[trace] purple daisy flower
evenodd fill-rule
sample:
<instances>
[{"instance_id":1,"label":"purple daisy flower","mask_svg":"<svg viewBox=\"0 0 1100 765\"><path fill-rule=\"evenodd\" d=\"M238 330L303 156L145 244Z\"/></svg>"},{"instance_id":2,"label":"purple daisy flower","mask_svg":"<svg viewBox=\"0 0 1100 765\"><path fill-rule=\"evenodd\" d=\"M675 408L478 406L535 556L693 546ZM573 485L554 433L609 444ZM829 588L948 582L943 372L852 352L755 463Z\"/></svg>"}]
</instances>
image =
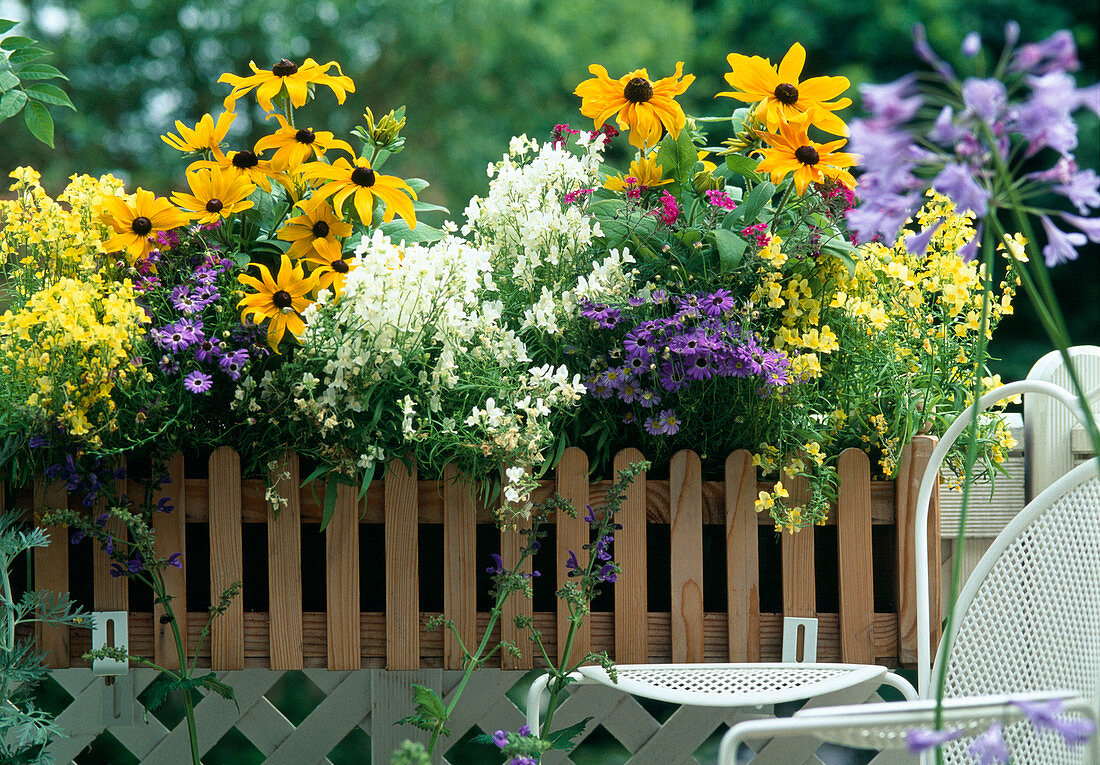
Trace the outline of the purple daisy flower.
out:
<instances>
[{"instance_id":1,"label":"purple daisy flower","mask_svg":"<svg viewBox=\"0 0 1100 765\"><path fill-rule=\"evenodd\" d=\"M672 391L680 390L688 385L684 372L680 365L675 362L667 362L662 365L659 380L660 384L665 390Z\"/></svg>"},{"instance_id":2,"label":"purple daisy flower","mask_svg":"<svg viewBox=\"0 0 1100 765\"><path fill-rule=\"evenodd\" d=\"M172 290L170 297L171 302L174 308L182 313L189 314L196 313L202 309L195 295L192 294L188 285L179 285Z\"/></svg>"},{"instance_id":3,"label":"purple daisy flower","mask_svg":"<svg viewBox=\"0 0 1100 765\"><path fill-rule=\"evenodd\" d=\"M654 436L662 434L659 424L659 417L655 415L650 415L644 422L644 428L647 433Z\"/></svg>"},{"instance_id":4,"label":"purple daisy flower","mask_svg":"<svg viewBox=\"0 0 1100 765\"><path fill-rule=\"evenodd\" d=\"M650 390L642 390L637 394L636 402L644 408L648 409L658 405L661 401L661 397L652 391Z\"/></svg>"},{"instance_id":5,"label":"purple daisy flower","mask_svg":"<svg viewBox=\"0 0 1100 765\"><path fill-rule=\"evenodd\" d=\"M179 372L179 365L177 360L173 357L166 354L163 355L158 363L159 368L166 374L172 375Z\"/></svg>"},{"instance_id":6,"label":"purple daisy flower","mask_svg":"<svg viewBox=\"0 0 1100 765\"><path fill-rule=\"evenodd\" d=\"M660 412L658 416L658 420L660 432L666 435L675 435L680 429L680 421L673 410L668 409Z\"/></svg>"},{"instance_id":7,"label":"purple daisy flower","mask_svg":"<svg viewBox=\"0 0 1100 765\"><path fill-rule=\"evenodd\" d=\"M196 342L197 338L191 326L183 320L151 332L158 345L174 353L182 352Z\"/></svg>"},{"instance_id":8,"label":"purple daisy flower","mask_svg":"<svg viewBox=\"0 0 1100 765\"><path fill-rule=\"evenodd\" d=\"M222 342L200 334L194 347L194 353L196 360L202 363L220 361L222 346Z\"/></svg>"},{"instance_id":9,"label":"purple daisy flower","mask_svg":"<svg viewBox=\"0 0 1100 765\"><path fill-rule=\"evenodd\" d=\"M213 382L212 377L208 374L198 371L193 371L184 378L184 387L190 392L194 394L205 393L211 389Z\"/></svg>"},{"instance_id":10,"label":"purple daisy flower","mask_svg":"<svg viewBox=\"0 0 1100 765\"><path fill-rule=\"evenodd\" d=\"M219 357L218 362L222 369L235 381L240 379L244 367L248 360L248 355L247 350L242 348L228 354L223 352Z\"/></svg>"},{"instance_id":11,"label":"purple daisy flower","mask_svg":"<svg viewBox=\"0 0 1100 765\"><path fill-rule=\"evenodd\" d=\"M710 379L716 372L714 360L711 354L707 353L698 353L685 358L685 375L688 379L700 381Z\"/></svg>"},{"instance_id":12,"label":"purple daisy flower","mask_svg":"<svg viewBox=\"0 0 1100 765\"><path fill-rule=\"evenodd\" d=\"M704 314L716 318L722 316L723 313L733 310L736 304L732 294L727 290L723 289L719 289L714 292L704 297L702 302Z\"/></svg>"}]
</instances>

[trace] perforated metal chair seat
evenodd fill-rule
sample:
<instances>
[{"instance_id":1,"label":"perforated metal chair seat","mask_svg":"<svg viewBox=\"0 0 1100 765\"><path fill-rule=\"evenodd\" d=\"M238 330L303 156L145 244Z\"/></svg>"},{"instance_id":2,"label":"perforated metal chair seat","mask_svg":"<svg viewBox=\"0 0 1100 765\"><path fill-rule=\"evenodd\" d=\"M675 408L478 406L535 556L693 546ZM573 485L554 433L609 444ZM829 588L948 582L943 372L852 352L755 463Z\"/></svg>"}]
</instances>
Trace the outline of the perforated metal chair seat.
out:
<instances>
[{"instance_id":1,"label":"perforated metal chair seat","mask_svg":"<svg viewBox=\"0 0 1100 765\"><path fill-rule=\"evenodd\" d=\"M821 663L810 664L780 663L736 663L732 664L707 664L625 665L616 667L617 682L613 681L602 667L582 667L576 672L578 683L599 683L633 695L671 703L699 706L724 707L752 707L808 699L853 687L876 680L882 682L888 670L882 666Z\"/></svg>"}]
</instances>

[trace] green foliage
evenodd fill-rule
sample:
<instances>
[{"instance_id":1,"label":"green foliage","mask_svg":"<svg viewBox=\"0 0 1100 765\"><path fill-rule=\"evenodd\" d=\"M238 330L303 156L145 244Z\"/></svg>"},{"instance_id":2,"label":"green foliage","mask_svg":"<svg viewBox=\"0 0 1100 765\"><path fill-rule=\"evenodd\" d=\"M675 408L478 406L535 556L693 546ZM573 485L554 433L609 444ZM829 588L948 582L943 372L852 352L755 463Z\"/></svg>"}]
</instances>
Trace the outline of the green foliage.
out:
<instances>
[{"instance_id":1,"label":"green foliage","mask_svg":"<svg viewBox=\"0 0 1100 765\"><path fill-rule=\"evenodd\" d=\"M50 55L50 51L35 46L37 41L27 37L16 35L0 40L0 117L0 123L22 112L26 125L32 136L50 148L54 147L54 120L45 104L76 110L68 95L60 87L42 82L25 85L24 80L67 79L59 70L52 66L35 62L46 55ZM0 19L0 35L16 26L13 21Z\"/></svg>"}]
</instances>

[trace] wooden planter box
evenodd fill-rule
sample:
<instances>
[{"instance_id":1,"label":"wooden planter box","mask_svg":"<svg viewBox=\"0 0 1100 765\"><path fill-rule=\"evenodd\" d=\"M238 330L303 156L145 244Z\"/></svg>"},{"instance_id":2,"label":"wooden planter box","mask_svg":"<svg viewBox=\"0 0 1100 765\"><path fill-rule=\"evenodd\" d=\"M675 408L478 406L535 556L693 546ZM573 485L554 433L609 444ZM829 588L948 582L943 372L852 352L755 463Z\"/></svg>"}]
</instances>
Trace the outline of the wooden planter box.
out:
<instances>
[{"instance_id":1,"label":"wooden planter box","mask_svg":"<svg viewBox=\"0 0 1100 765\"><path fill-rule=\"evenodd\" d=\"M316 539L321 507L311 488L301 489L296 456L284 457L285 478L276 487L289 502L276 518L269 509L262 480L242 480L237 453L224 447L211 454L205 478L185 478L183 457L172 459L163 495L171 497L177 511L154 518L162 554L183 551L185 568L167 571L177 615L185 614L189 644L194 646L207 614L187 609L187 581L209 583L214 598L229 582L244 580L245 592L214 625L200 663L216 669L325 667L336 670L383 667L389 669L460 668L461 653L451 635L422 626L433 613L421 610L421 593L433 594L469 646L489 615L478 611L478 578L498 548L506 564L517 559L522 537L515 531L491 532L492 518L457 481L421 481L399 462L391 463L360 505L355 488L341 487L333 519L324 533L324 554L301 555ZM613 587L613 610L596 610L577 638L576 651L605 650L619 663L760 661L779 660L782 616L816 616L819 620L818 660L909 665L915 662L916 629L913 516L918 484L936 441L920 436L905 449L897 482L871 482L867 456L853 448L840 455L840 497L825 529L807 529L776 541L770 518L753 510L760 485L748 451L729 454L723 481L702 481L698 455L685 450L672 457L669 481L636 480L621 511L614 553L625 571ZM172 668L176 661L169 628L159 622L160 611L133 610L125 579L109 577L107 556L96 549L90 567L67 542L67 529L50 528L53 544L34 556L34 575L38 588L77 592L91 578L94 610L129 610L129 649ZM542 664L512 622L517 614L531 614L552 656L565 623L565 609L532 611L532 601L514 597L498 629L524 651L519 659L505 653L497 666L522 670ZM541 482L536 501L555 489L583 511L585 504L599 505L610 482L589 483L587 455L573 447L565 452L554 479ZM547 546L554 561L535 582L548 593L564 581L566 552L588 542L587 523L561 515ZM39 638L53 667L81 666L91 638L85 629L41 628ZM64 485L43 483L9 501L38 509L66 504ZM252 540L244 551L242 529L255 541L258 526L266 527L266 610L245 610L250 594L264 594L261 545ZM930 570L939 571L938 496L929 520ZM187 538L209 540L209 565L187 550ZM318 566L324 569L324 601L312 593ZM643 456L630 448L616 457L620 467ZM303 610L303 586L307 601L324 602L324 610ZM818 592L839 607L819 612ZM431 549L421 541L432 524L437 532ZM939 612L938 577L933 577L933 610ZM363 598L385 609L363 611ZM806 487L790 487L793 501ZM876 613L876 600L892 606Z\"/></svg>"}]
</instances>

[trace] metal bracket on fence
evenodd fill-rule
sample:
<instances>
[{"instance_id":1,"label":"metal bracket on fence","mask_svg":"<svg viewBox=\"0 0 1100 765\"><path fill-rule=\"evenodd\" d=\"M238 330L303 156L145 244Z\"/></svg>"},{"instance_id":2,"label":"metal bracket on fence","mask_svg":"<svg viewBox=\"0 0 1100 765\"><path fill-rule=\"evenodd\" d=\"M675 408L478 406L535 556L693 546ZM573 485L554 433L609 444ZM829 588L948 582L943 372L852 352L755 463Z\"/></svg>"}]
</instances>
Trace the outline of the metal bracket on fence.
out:
<instances>
[{"instance_id":1,"label":"metal bracket on fence","mask_svg":"<svg viewBox=\"0 0 1100 765\"><path fill-rule=\"evenodd\" d=\"M806 618L784 617L782 644L782 662L787 663L816 663L817 657L818 620L814 618Z\"/></svg>"},{"instance_id":2,"label":"metal bracket on fence","mask_svg":"<svg viewBox=\"0 0 1100 765\"><path fill-rule=\"evenodd\" d=\"M93 613L92 644L93 651L108 647L125 649L128 644L128 613L124 611L102 611ZM92 669L93 675L110 678L129 673L128 661L108 658L93 659Z\"/></svg>"}]
</instances>

